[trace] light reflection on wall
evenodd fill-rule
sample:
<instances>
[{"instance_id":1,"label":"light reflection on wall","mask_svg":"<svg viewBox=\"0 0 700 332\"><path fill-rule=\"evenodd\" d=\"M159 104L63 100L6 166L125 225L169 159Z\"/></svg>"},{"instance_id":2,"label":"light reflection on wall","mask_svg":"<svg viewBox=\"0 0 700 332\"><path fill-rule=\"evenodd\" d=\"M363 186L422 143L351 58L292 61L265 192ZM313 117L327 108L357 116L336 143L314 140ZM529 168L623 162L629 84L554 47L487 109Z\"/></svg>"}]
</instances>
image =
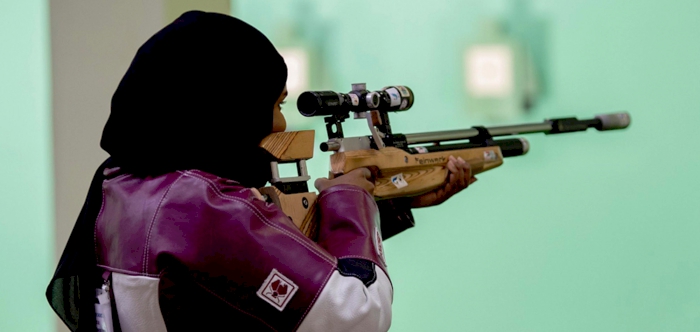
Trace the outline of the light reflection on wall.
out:
<instances>
[{"instance_id":1,"label":"light reflection on wall","mask_svg":"<svg viewBox=\"0 0 700 332\"><path fill-rule=\"evenodd\" d=\"M301 47L290 47L286 48L282 48L278 50L283 57L287 66L288 71L287 86L289 97L293 99L297 97L300 93L309 89L309 76L310 72L308 51Z\"/></svg>"}]
</instances>

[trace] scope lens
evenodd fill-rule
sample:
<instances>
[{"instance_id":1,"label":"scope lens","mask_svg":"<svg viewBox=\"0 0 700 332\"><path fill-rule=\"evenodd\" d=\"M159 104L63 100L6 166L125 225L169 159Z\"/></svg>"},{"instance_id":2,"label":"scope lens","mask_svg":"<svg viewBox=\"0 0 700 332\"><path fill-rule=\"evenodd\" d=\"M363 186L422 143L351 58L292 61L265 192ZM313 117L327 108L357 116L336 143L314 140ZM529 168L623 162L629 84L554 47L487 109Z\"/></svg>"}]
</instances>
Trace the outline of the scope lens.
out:
<instances>
[{"instance_id":1,"label":"scope lens","mask_svg":"<svg viewBox=\"0 0 700 332\"><path fill-rule=\"evenodd\" d=\"M342 106L343 102L342 98L338 93L331 91L309 91L301 93L297 100L297 107L300 113L306 117L331 115L338 111Z\"/></svg>"}]
</instances>

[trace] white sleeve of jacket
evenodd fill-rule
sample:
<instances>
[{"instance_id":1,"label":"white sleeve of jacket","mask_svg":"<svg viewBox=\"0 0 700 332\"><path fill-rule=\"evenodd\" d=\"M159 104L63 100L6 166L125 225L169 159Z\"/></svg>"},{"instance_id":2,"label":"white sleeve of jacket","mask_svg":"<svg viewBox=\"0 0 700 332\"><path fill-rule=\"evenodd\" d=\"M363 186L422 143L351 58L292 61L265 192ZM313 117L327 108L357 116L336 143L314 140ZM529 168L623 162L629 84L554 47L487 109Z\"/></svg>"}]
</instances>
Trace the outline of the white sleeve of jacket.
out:
<instances>
[{"instance_id":1,"label":"white sleeve of jacket","mask_svg":"<svg viewBox=\"0 0 700 332\"><path fill-rule=\"evenodd\" d=\"M377 279L368 288L358 277L344 276L335 270L316 301L299 327L298 331L310 332L355 331L388 331L391 323L391 307L393 296L393 289L390 281L382 269L374 266Z\"/></svg>"}]
</instances>

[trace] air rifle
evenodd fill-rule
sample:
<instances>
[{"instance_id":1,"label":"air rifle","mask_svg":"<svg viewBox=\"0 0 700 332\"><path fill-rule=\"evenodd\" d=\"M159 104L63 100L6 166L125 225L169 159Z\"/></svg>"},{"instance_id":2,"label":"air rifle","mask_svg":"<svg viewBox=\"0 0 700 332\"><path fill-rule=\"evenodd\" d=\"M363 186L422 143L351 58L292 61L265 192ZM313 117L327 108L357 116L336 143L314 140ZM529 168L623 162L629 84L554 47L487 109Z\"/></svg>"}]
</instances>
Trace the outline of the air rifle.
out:
<instances>
[{"instance_id":1,"label":"air rifle","mask_svg":"<svg viewBox=\"0 0 700 332\"><path fill-rule=\"evenodd\" d=\"M433 190L444 184L448 174L447 164L450 155L460 157L469 163L473 176L503 165L503 158L527 154L530 145L525 138L502 138L498 137L537 133L549 135L585 131L590 127L602 131L624 129L630 125L630 116L627 112L598 115L588 120L579 120L573 117L546 120L540 123L487 127L476 126L467 129L407 134L392 133L388 112L398 112L410 109L414 101L413 90L404 86L389 86L377 91L368 91L365 84L353 84L351 92L341 93L330 91L308 91L301 94L297 101L298 111L305 116L324 116L329 141L321 143L320 149L325 152L332 151L329 177L336 177L358 168L365 167L371 170L375 179L375 200L416 196ZM308 237L314 239L316 235L315 209L316 193L309 192L307 182L310 178L306 166L306 160L313 158L314 130L276 133L265 138L260 145L277 158L272 164L272 186L259 190L269 202L277 204ZM366 121L371 135L344 138L342 123L352 114L353 118ZM278 166L283 163L296 163L298 176L294 177L280 178Z\"/></svg>"}]
</instances>

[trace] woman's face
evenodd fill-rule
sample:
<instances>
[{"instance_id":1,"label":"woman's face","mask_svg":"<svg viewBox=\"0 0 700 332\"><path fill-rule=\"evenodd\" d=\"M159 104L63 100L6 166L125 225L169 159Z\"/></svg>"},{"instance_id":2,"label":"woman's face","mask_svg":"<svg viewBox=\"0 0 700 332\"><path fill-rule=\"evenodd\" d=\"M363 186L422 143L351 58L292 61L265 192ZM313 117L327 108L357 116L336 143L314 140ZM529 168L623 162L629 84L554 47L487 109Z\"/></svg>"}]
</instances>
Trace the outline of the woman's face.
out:
<instances>
[{"instance_id":1,"label":"woman's face","mask_svg":"<svg viewBox=\"0 0 700 332\"><path fill-rule=\"evenodd\" d=\"M272 131L273 133L278 132L282 132L286 130L286 121L284 116L281 111L282 109L281 105L285 103L285 99L288 94L286 84L283 91L276 102L274 106L273 113L273 124Z\"/></svg>"}]
</instances>

